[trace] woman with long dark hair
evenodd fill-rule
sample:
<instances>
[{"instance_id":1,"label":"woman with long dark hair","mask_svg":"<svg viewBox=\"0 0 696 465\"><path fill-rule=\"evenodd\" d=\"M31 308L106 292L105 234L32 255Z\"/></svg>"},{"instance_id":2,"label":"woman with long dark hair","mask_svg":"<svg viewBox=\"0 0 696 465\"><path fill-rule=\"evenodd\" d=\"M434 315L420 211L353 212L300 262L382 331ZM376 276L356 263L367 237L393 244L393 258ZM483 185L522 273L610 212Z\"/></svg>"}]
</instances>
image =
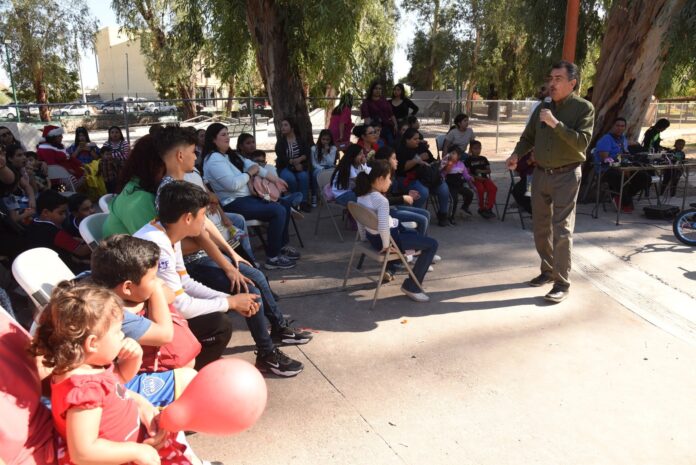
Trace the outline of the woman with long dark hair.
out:
<instances>
[{"instance_id":1,"label":"woman with long dark hair","mask_svg":"<svg viewBox=\"0 0 696 465\"><path fill-rule=\"evenodd\" d=\"M310 156L310 150L306 143L297 136L296 125L292 119L286 117L281 122L280 130L281 135L277 142L275 147L276 159L276 167L280 176L287 184L290 192L300 192L302 195L302 201L300 205L300 209L305 212L311 211L309 193L311 161Z\"/></svg>"},{"instance_id":2,"label":"woman with long dark hair","mask_svg":"<svg viewBox=\"0 0 696 465\"><path fill-rule=\"evenodd\" d=\"M397 122L392 110L392 105L383 97L383 86L379 81L375 80L371 84L363 101L360 108L362 117L366 123L374 125L376 124L381 127L381 135L387 146L393 146Z\"/></svg>"},{"instance_id":3,"label":"woman with long dark hair","mask_svg":"<svg viewBox=\"0 0 696 465\"><path fill-rule=\"evenodd\" d=\"M354 125L352 121L352 116L351 112L353 104L353 95L349 93L345 93L341 97L338 104L332 111L328 128L332 135L336 145L340 150L344 150L350 143L350 136Z\"/></svg>"},{"instance_id":4,"label":"woman with long dark hair","mask_svg":"<svg viewBox=\"0 0 696 465\"><path fill-rule=\"evenodd\" d=\"M204 150L203 175L219 198L223 210L243 215L247 220L252 219L268 222L266 249L267 258L265 264L266 269L293 268L300 252L288 245L289 240L288 229L290 217L290 205L281 199L277 202L269 202L259 197L252 196L248 186L251 177L258 175L275 182L277 178L252 161L231 150L229 133L226 127L219 123L213 123L206 131Z\"/></svg>"},{"instance_id":5,"label":"woman with long dark hair","mask_svg":"<svg viewBox=\"0 0 696 465\"><path fill-rule=\"evenodd\" d=\"M401 83L397 83L393 88L392 97L389 101L392 107L392 111L397 122L403 122L409 115L410 110L410 115L414 116L418 113L419 108L407 95L404 85Z\"/></svg>"},{"instance_id":6,"label":"woman with long dark hair","mask_svg":"<svg viewBox=\"0 0 696 465\"><path fill-rule=\"evenodd\" d=\"M77 158L82 164L87 164L98 158L98 149L96 145L90 141L89 135L87 129L83 127L78 127L75 131L75 138L74 143L67 148L67 153L71 156Z\"/></svg>"},{"instance_id":7,"label":"woman with long dark hair","mask_svg":"<svg viewBox=\"0 0 696 465\"><path fill-rule=\"evenodd\" d=\"M336 202L342 205L347 206L349 202L358 200L353 190L355 186L355 179L359 173L365 171L369 172L370 168L366 165L366 157L362 147L356 144L351 144L346 150L343 156L340 160L332 176L331 180L332 192Z\"/></svg>"}]
</instances>

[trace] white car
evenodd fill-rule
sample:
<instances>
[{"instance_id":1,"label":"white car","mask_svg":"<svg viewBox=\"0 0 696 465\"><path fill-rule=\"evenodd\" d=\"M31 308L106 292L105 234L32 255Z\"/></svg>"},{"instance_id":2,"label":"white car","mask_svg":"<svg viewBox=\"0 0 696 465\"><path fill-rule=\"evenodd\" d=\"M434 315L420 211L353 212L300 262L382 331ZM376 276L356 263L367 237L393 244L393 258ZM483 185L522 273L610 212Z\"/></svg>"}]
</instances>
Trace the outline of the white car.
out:
<instances>
[{"instance_id":1,"label":"white car","mask_svg":"<svg viewBox=\"0 0 696 465\"><path fill-rule=\"evenodd\" d=\"M163 102L150 102L145 106L143 111L146 113L161 114L173 114L177 112L177 107L169 103Z\"/></svg>"},{"instance_id":2,"label":"white car","mask_svg":"<svg viewBox=\"0 0 696 465\"><path fill-rule=\"evenodd\" d=\"M17 115L16 109L15 107L5 106L0 106L0 118L9 119L15 119Z\"/></svg>"},{"instance_id":3,"label":"white car","mask_svg":"<svg viewBox=\"0 0 696 465\"><path fill-rule=\"evenodd\" d=\"M89 107L85 105L69 105L52 111L52 116L90 116L91 112Z\"/></svg>"}]
</instances>

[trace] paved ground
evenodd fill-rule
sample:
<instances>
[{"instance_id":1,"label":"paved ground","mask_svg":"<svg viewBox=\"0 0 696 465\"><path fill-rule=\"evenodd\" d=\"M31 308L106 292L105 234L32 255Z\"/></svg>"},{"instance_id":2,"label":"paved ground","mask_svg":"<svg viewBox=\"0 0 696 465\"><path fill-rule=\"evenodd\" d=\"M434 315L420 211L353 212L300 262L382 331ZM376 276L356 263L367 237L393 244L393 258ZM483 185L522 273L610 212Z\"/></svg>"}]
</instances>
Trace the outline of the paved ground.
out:
<instances>
[{"instance_id":1,"label":"paved ground","mask_svg":"<svg viewBox=\"0 0 696 465\"><path fill-rule=\"evenodd\" d=\"M671 223L650 221L634 213L618 228L608 212L595 220L589 216L591 205L579 206L571 299L558 305L547 305L540 297L545 290L526 287L525 281L537 274L538 261L529 232L522 230L516 215L503 222L475 217L448 228L431 227L431 235L440 241L443 261L425 280L431 303L414 304L399 293L400 278L384 288L375 312L368 309L373 287L363 278L353 278L347 291L339 290L351 245L334 240L330 221L321 222L319 240L313 236L314 213L300 224L306 245L304 258L295 270L271 273L274 289L283 296L281 310L317 332L311 344L286 350L305 364L305 371L294 379L267 379L270 400L263 416L251 430L233 437L190 436L191 443L204 458L235 464L695 464L696 383L695 250L682 246L671 236ZM240 318L228 353L253 362L252 341Z\"/></svg>"}]
</instances>

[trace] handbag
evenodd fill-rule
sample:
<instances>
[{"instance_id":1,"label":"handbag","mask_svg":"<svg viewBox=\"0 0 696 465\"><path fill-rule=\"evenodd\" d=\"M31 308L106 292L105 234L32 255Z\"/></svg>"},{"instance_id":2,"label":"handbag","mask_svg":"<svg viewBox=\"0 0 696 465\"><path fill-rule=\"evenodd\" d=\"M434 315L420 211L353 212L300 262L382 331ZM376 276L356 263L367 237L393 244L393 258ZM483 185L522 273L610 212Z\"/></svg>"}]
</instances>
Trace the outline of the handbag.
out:
<instances>
[{"instance_id":1,"label":"handbag","mask_svg":"<svg viewBox=\"0 0 696 465\"><path fill-rule=\"evenodd\" d=\"M438 187L441 184L442 180L439 169L439 165L436 161L432 163L427 165L419 165L417 168L417 178L422 184L430 189Z\"/></svg>"},{"instance_id":2,"label":"handbag","mask_svg":"<svg viewBox=\"0 0 696 465\"><path fill-rule=\"evenodd\" d=\"M251 178L248 184L249 189L251 194L261 198L268 202L277 202L283 191L283 187L278 184L260 176L256 175Z\"/></svg>"},{"instance_id":3,"label":"handbag","mask_svg":"<svg viewBox=\"0 0 696 465\"><path fill-rule=\"evenodd\" d=\"M142 371L153 372L165 371L183 367L193 360L200 353L202 346L190 329L186 320L175 310L170 305L170 311L173 324L173 337L171 342L165 345L159 347L147 346L143 346L143 356L141 368Z\"/></svg>"}]
</instances>

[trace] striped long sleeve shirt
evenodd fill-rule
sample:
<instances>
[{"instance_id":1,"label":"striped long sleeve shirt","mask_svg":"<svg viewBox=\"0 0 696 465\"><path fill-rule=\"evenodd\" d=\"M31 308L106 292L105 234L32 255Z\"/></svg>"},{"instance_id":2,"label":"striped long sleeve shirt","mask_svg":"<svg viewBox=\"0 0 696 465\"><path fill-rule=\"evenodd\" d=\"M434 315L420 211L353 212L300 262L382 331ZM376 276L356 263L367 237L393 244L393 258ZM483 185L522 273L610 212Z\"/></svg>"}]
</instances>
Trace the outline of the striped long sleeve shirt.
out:
<instances>
[{"instance_id":1,"label":"striped long sleeve shirt","mask_svg":"<svg viewBox=\"0 0 696 465\"><path fill-rule=\"evenodd\" d=\"M358 223L359 232L361 237L365 238L365 230L371 234L380 235L382 242L383 249L389 247L390 241L390 229L399 225L398 220L393 218L389 214L389 203L386 197L382 194L376 191L371 192L358 198L357 203L375 212L378 219L378 230L367 228Z\"/></svg>"}]
</instances>

